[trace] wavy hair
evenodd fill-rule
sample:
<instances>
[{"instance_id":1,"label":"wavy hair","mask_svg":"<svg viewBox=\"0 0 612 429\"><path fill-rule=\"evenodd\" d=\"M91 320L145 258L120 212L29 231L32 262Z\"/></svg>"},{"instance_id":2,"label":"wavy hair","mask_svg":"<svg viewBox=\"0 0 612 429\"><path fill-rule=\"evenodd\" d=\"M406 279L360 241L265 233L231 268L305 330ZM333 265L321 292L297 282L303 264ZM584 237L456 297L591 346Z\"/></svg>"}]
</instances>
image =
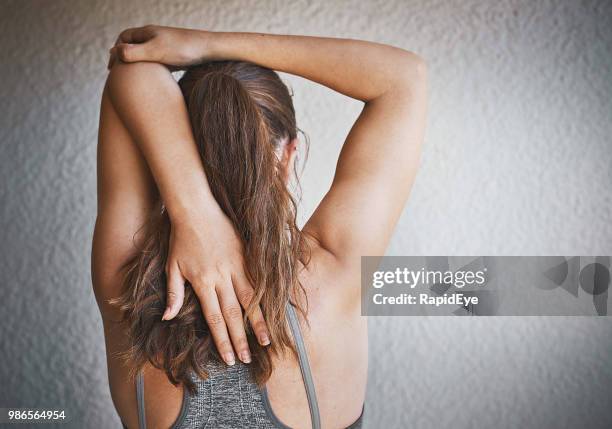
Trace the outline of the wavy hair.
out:
<instances>
[{"instance_id":1,"label":"wavy hair","mask_svg":"<svg viewBox=\"0 0 612 429\"><path fill-rule=\"evenodd\" d=\"M210 187L217 202L233 224L244 245L245 270L254 288L254 297L244 316L249 344L253 357L250 369L255 382L261 385L270 377L272 370L272 356L288 349L295 351L285 320L285 303L290 300L305 315L307 310L299 306L304 290L298 279L298 266L308 264L309 256L308 244L296 223L296 201L287 187L286 172L280 165L278 153L286 141L297 137L295 112L289 90L274 71L251 63L236 61L216 61L189 68L178 82L187 105L193 132ZM192 393L196 388L190 376L191 370L204 379L207 375L206 365L211 361L223 362L216 350L196 296L190 284L186 284L184 304L176 317L168 322L160 320L166 305L166 279L165 268L172 226L161 198L140 232L138 252L126 262L122 295L112 302L121 308L131 344L124 356L135 373L147 362L164 371L173 384L183 383ZM246 318L260 305L269 330L271 345L265 348L259 345Z\"/></svg>"}]
</instances>

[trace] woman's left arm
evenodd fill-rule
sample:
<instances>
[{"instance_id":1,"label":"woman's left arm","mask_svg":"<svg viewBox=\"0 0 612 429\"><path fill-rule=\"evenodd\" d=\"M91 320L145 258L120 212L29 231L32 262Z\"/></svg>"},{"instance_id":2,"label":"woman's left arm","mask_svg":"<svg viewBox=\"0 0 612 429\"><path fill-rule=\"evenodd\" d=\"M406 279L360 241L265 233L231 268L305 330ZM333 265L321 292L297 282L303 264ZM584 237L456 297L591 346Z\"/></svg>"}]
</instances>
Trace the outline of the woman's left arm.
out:
<instances>
[{"instance_id":1,"label":"woman's left arm","mask_svg":"<svg viewBox=\"0 0 612 429\"><path fill-rule=\"evenodd\" d=\"M192 133L186 106L180 88L166 67L157 63L115 64L109 75L107 83L108 96L120 119L139 148L152 174L171 221L171 238L166 270L168 278L168 307L164 315L165 320L175 317L182 305L185 280L189 281L198 297L219 353L229 365L233 360L232 347L242 361L250 361L241 308L248 307L253 291L243 268L242 245L231 223L219 207L210 190ZM269 343L267 329L259 308L249 320L260 343L264 345Z\"/></svg>"}]
</instances>

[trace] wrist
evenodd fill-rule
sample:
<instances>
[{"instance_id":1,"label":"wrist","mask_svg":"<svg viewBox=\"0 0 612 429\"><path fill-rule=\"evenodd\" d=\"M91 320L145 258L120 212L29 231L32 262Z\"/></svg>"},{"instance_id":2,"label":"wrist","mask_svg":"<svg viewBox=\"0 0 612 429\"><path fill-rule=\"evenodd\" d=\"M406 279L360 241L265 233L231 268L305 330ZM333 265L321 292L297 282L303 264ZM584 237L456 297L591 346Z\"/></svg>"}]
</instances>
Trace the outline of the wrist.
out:
<instances>
[{"instance_id":1,"label":"wrist","mask_svg":"<svg viewBox=\"0 0 612 429\"><path fill-rule=\"evenodd\" d=\"M219 40L223 33L204 30L198 30L197 39L199 58L204 61L211 60L224 60L222 51L223 43Z\"/></svg>"},{"instance_id":2,"label":"wrist","mask_svg":"<svg viewBox=\"0 0 612 429\"><path fill-rule=\"evenodd\" d=\"M218 42L221 37L221 33L215 32L211 32L205 31L202 35L202 45L205 50L205 58L212 60L222 60L223 56L221 51L222 43Z\"/></svg>"}]
</instances>

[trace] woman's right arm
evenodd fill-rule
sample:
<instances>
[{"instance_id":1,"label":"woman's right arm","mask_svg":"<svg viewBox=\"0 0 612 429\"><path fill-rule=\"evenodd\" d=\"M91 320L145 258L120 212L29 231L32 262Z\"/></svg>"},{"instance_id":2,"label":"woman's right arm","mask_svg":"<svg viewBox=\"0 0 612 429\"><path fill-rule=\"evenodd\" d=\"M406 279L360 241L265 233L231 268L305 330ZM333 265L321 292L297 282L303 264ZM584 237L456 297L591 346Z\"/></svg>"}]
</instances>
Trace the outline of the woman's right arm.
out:
<instances>
[{"instance_id":1,"label":"woman's right arm","mask_svg":"<svg viewBox=\"0 0 612 429\"><path fill-rule=\"evenodd\" d=\"M417 169L426 120L426 68L423 60L415 54L395 47L357 40L250 33L220 33L149 26L124 32L121 42L112 52L124 61L153 61L179 65L211 60L243 60L276 70L297 75L319 83L348 96L365 102L363 109L347 137L341 152L332 186L304 228L342 266L359 274L360 255L383 255L409 194ZM353 295L359 297L359 287Z\"/></svg>"},{"instance_id":2,"label":"woman's right arm","mask_svg":"<svg viewBox=\"0 0 612 429\"><path fill-rule=\"evenodd\" d=\"M303 229L315 237L320 246L334 256L338 264L359 276L361 255L383 255L407 199L416 173L426 120L426 72L424 62L416 55L394 47L362 41L312 37L238 33L214 33L208 40L208 58L249 61L273 69L297 75L319 83L365 103L362 111L347 137L340 154L332 186ZM359 302L359 288L355 288L351 294L355 303Z\"/></svg>"},{"instance_id":3,"label":"woman's right arm","mask_svg":"<svg viewBox=\"0 0 612 429\"><path fill-rule=\"evenodd\" d=\"M394 47L364 41L316 37L239 33L213 33L208 40L208 54L210 58L241 60L253 62L269 68L297 75L319 83L348 96L365 102L363 110L351 129L342 148L332 186L304 228L344 266L359 266L361 255L383 255L406 201L416 173L426 120L426 66L417 55Z\"/></svg>"}]
</instances>

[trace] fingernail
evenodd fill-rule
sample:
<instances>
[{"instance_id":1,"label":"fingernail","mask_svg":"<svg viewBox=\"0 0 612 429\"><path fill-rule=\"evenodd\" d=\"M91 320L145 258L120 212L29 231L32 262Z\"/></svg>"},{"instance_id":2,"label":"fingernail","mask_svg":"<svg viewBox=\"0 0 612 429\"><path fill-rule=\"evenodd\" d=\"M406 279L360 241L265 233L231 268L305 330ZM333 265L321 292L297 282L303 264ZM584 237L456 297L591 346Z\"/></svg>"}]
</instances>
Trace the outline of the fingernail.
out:
<instances>
[{"instance_id":1,"label":"fingernail","mask_svg":"<svg viewBox=\"0 0 612 429\"><path fill-rule=\"evenodd\" d=\"M261 336L260 334L259 340L260 344L265 346L270 344L270 341L267 335L263 334Z\"/></svg>"},{"instance_id":2,"label":"fingernail","mask_svg":"<svg viewBox=\"0 0 612 429\"><path fill-rule=\"evenodd\" d=\"M250 363L251 361L251 357L249 352L248 351L244 351L240 353L240 358L243 363Z\"/></svg>"},{"instance_id":3,"label":"fingernail","mask_svg":"<svg viewBox=\"0 0 612 429\"><path fill-rule=\"evenodd\" d=\"M165 311L162 316L162 321L168 320L168 315L170 311L170 309L168 306L165 310Z\"/></svg>"},{"instance_id":4,"label":"fingernail","mask_svg":"<svg viewBox=\"0 0 612 429\"><path fill-rule=\"evenodd\" d=\"M233 353L228 353L224 354L224 359L227 365L231 366L235 364L235 359Z\"/></svg>"}]
</instances>

